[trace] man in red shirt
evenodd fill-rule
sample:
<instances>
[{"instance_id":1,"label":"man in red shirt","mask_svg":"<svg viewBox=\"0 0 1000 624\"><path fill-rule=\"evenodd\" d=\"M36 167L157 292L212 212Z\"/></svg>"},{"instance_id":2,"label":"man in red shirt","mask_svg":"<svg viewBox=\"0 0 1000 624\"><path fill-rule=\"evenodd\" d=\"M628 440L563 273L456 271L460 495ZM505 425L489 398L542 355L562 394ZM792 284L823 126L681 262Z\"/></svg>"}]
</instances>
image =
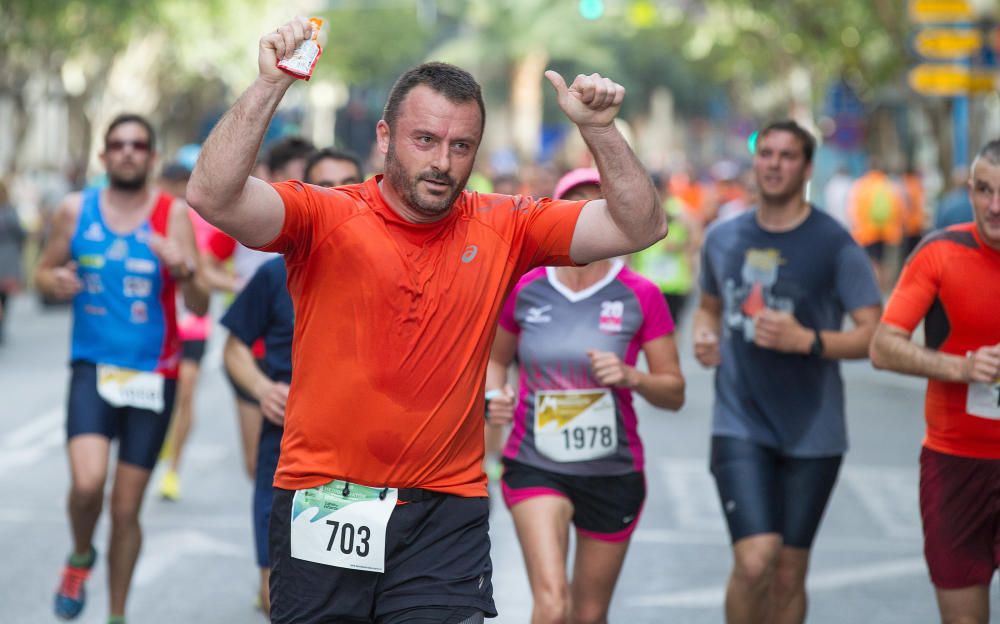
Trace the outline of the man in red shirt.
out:
<instances>
[{"instance_id":1,"label":"man in red shirt","mask_svg":"<svg viewBox=\"0 0 1000 624\"><path fill-rule=\"evenodd\" d=\"M666 236L666 223L651 180L613 123L625 94L623 87L600 75L578 76L569 87L556 72L546 72L562 109L590 147L606 185L606 200L562 201L464 192L483 133L485 112L479 86L469 73L448 64L428 63L406 72L394 85L377 128L378 149L385 155L386 173L363 184L328 190L294 181L271 185L250 176L253 157L275 110L293 79L275 67L278 59L288 58L312 32L306 20L296 19L260 40L258 77L209 136L189 185L188 201L203 217L247 245L285 254L296 319L291 384L270 526L272 621L448 622L472 624L496 613L492 598L485 475L482 471L485 370L501 304L517 279L532 266L586 263L639 250Z\"/></svg>"},{"instance_id":2,"label":"man in red shirt","mask_svg":"<svg viewBox=\"0 0 1000 624\"><path fill-rule=\"evenodd\" d=\"M920 501L925 541L925 554L943 622L986 624L989 619L989 585L1000 560L1000 319L995 310L1000 297L1000 139L986 145L973 164L969 195L974 209L974 221L934 232L923 240L907 262L871 345L871 358L874 366L928 378L925 406L927 429L920 460ZM910 342L911 333L924 320L926 347Z\"/></svg>"}]
</instances>

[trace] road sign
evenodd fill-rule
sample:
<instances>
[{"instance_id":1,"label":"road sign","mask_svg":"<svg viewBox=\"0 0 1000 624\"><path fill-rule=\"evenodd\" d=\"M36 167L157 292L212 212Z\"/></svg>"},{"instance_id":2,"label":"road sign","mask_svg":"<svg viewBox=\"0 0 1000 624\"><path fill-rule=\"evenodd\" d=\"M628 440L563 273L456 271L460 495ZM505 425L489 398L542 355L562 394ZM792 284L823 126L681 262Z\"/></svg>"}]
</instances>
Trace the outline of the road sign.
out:
<instances>
[{"instance_id":1,"label":"road sign","mask_svg":"<svg viewBox=\"0 0 1000 624\"><path fill-rule=\"evenodd\" d=\"M911 88L922 95L933 96L953 96L957 97L995 92L1000 85L995 72L960 65L944 64L929 64L925 63L916 66L910 70L908 78Z\"/></svg>"},{"instance_id":2,"label":"road sign","mask_svg":"<svg viewBox=\"0 0 1000 624\"><path fill-rule=\"evenodd\" d=\"M934 23L948 23L972 21L975 16L972 3L967 0L909 0L909 14L912 22L921 24Z\"/></svg>"},{"instance_id":3,"label":"road sign","mask_svg":"<svg viewBox=\"0 0 1000 624\"><path fill-rule=\"evenodd\" d=\"M966 59L980 52L984 40L983 33L977 29L947 28L926 28L917 33L914 38L913 45L916 52L923 57L930 60L959 60Z\"/></svg>"}]
</instances>

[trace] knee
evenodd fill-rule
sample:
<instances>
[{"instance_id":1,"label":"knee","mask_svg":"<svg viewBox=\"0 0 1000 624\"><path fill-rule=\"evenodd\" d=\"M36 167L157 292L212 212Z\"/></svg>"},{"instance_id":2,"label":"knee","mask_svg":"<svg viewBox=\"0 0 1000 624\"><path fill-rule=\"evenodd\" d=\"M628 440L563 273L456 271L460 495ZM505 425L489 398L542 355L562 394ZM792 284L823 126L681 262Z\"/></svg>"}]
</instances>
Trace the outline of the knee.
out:
<instances>
[{"instance_id":1,"label":"knee","mask_svg":"<svg viewBox=\"0 0 1000 624\"><path fill-rule=\"evenodd\" d=\"M103 498L104 479L95 476L93 477L85 477L76 479L72 485L71 490L71 496L73 503L79 506L97 506L101 505Z\"/></svg>"},{"instance_id":2,"label":"knee","mask_svg":"<svg viewBox=\"0 0 1000 624\"><path fill-rule=\"evenodd\" d=\"M738 581L753 587L770 584L774 580L777 567L778 554L776 550L761 548L739 553L734 557L733 572L733 577Z\"/></svg>"},{"instance_id":3,"label":"knee","mask_svg":"<svg viewBox=\"0 0 1000 624\"><path fill-rule=\"evenodd\" d=\"M579 604L572 605L572 615L571 620L572 624L606 624L607 620L607 608L598 604L583 602Z\"/></svg>"},{"instance_id":4,"label":"knee","mask_svg":"<svg viewBox=\"0 0 1000 624\"><path fill-rule=\"evenodd\" d=\"M110 509L110 513L112 524L120 526L129 525L138 523L139 507L139 502L125 502L113 500Z\"/></svg>"},{"instance_id":5,"label":"knee","mask_svg":"<svg viewBox=\"0 0 1000 624\"><path fill-rule=\"evenodd\" d=\"M569 592L566 583L548 583L534 592L534 606L535 616L532 620L548 624L566 624L569 607Z\"/></svg>"},{"instance_id":6,"label":"knee","mask_svg":"<svg viewBox=\"0 0 1000 624\"><path fill-rule=\"evenodd\" d=\"M805 582L806 570L801 566L789 563L779 561L775 569L773 577L773 586L776 593L783 595L795 595L805 591Z\"/></svg>"}]
</instances>

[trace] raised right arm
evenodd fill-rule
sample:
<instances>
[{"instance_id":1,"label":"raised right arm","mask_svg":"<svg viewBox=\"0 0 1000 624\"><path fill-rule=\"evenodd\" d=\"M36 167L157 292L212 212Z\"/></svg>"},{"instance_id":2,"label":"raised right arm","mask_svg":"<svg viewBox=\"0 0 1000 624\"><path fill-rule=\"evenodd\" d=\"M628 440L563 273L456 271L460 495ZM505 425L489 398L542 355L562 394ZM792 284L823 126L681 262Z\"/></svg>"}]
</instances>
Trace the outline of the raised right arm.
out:
<instances>
[{"instance_id":1,"label":"raised right arm","mask_svg":"<svg viewBox=\"0 0 1000 624\"><path fill-rule=\"evenodd\" d=\"M204 144L187 188L187 202L206 220L249 247L258 247L272 241L280 233L284 220L284 204L277 192L266 182L250 175L265 132L284 94L295 79L276 67L278 58L290 58L296 47L311 35L311 25L303 18L297 18L261 39L259 43L259 76L218 123Z\"/></svg>"}]
</instances>

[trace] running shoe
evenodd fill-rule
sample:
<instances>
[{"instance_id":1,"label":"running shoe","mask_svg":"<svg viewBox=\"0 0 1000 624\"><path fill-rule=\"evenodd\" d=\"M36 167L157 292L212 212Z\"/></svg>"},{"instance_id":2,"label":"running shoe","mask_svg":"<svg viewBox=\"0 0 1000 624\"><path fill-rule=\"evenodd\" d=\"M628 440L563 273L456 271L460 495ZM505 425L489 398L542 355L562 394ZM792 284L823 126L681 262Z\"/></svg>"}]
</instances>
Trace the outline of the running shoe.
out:
<instances>
[{"instance_id":1,"label":"running shoe","mask_svg":"<svg viewBox=\"0 0 1000 624\"><path fill-rule=\"evenodd\" d=\"M178 473L172 470L168 470L161 479L159 491L161 497L166 500L172 501L176 501L180 499L180 483Z\"/></svg>"},{"instance_id":2,"label":"running shoe","mask_svg":"<svg viewBox=\"0 0 1000 624\"><path fill-rule=\"evenodd\" d=\"M75 618L82 612L85 604L86 594L84 584L90 574L97 557L96 550L92 547L87 561L82 565L73 565L71 556L63 570L61 582L54 601L55 614L60 618L67 620Z\"/></svg>"}]
</instances>

